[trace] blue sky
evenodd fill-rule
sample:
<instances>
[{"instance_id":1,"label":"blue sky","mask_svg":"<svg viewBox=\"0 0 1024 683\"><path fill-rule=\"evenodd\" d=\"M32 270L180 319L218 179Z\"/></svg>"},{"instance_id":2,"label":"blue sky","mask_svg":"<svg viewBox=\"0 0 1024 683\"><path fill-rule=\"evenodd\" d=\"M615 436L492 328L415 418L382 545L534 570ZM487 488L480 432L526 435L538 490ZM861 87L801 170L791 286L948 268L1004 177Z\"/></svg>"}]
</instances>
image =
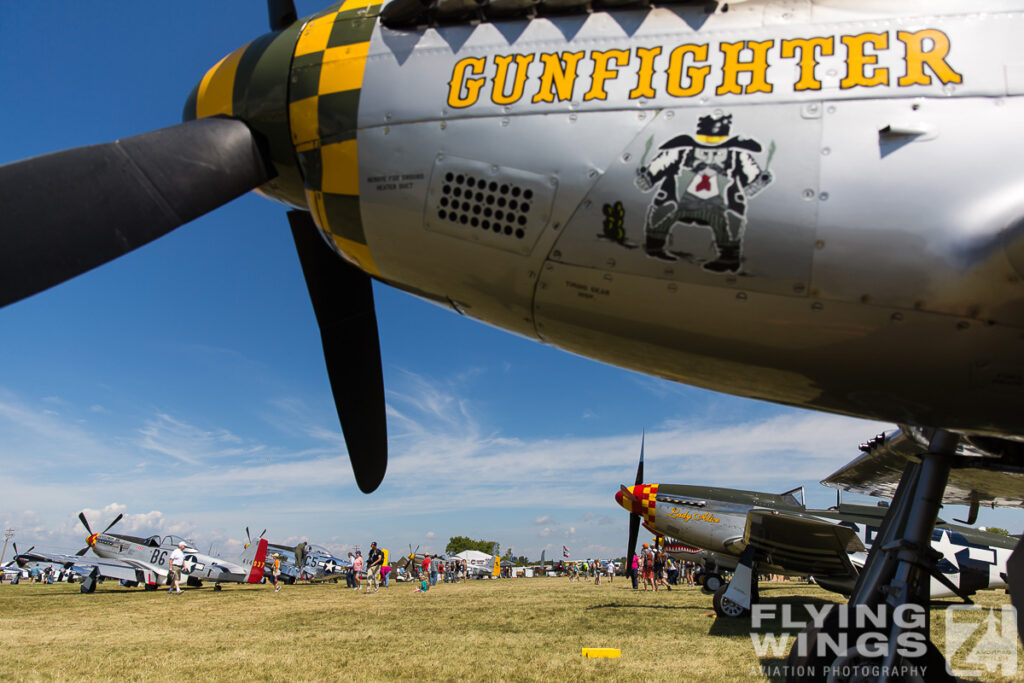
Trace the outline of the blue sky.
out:
<instances>
[{"instance_id":1,"label":"blue sky","mask_svg":"<svg viewBox=\"0 0 1024 683\"><path fill-rule=\"evenodd\" d=\"M533 557L569 546L576 557L624 554L626 515L612 500L619 483L632 483L643 427L647 429L647 480L780 491L805 484L812 504L829 505L835 494L815 483L857 454L856 444L891 425L807 412L707 392L612 368L485 326L386 287L375 286L387 394L391 457L388 476L377 493L364 497L354 484L325 374L318 333L282 207L251 194L118 261L0 311L0 524L15 528L18 545L74 551L86 535L75 517L84 508L96 528L123 511L122 532L182 533L227 552L237 550L246 525L278 542L306 539L340 550L375 540L399 552L410 544L440 552L452 534L490 539ZM0 22L1 163L69 147L107 141L178 123L186 95L210 65L267 29L263 2L102 2L9 3ZM1019 512L983 511L982 522L1020 531ZM300 16L320 9L317 3L299 2Z\"/></svg>"}]
</instances>

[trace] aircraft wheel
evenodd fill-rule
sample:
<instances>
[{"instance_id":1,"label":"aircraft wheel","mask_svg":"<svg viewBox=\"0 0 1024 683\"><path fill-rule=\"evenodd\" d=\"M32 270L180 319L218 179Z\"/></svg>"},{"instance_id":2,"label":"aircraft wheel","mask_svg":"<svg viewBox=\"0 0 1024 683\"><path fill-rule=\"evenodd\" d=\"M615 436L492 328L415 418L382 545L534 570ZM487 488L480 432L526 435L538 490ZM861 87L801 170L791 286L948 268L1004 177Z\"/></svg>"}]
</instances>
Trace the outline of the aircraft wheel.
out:
<instances>
[{"instance_id":1,"label":"aircraft wheel","mask_svg":"<svg viewBox=\"0 0 1024 683\"><path fill-rule=\"evenodd\" d=\"M749 614L749 610L734 602L724 597L729 584L723 584L715 591L713 599L713 606L717 616L729 618L740 618Z\"/></svg>"},{"instance_id":2,"label":"aircraft wheel","mask_svg":"<svg viewBox=\"0 0 1024 683\"><path fill-rule=\"evenodd\" d=\"M220 584L216 584L214 587L215 592L216 591L218 591L222 590L222 586Z\"/></svg>"},{"instance_id":3,"label":"aircraft wheel","mask_svg":"<svg viewBox=\"0 0 1024 683\"><path fill-rule=\"evenodd\" d=\"M720 574L714 573L708 573L704 575L702 585L704 592L711 594L716 593L721 586L725 585Z\"/></svg>"},{"instance_id":4,"label":"aircraft wheel","mask_svg":"<svg viewBox=\"0 0 1024 683\"><path fill-rule=\"evenodd\" d=\"M786 683L809 683L826 679L833 680L834 676L825 676L830 672L854 671L863 670L870 671L883 667L885 656L873 657L859 653L854 646L836 655L830 646L822 645L823 653L819 655L817 641L819 636L823 636L824 643L839 643L842 629L839 624L839 612L834 610L826 618L821 627L810 626L804 630L806 648L802 653L798 645L801 639L798 635L786 661ZM925 681L941 683L951 683L957 680L947 672L945 659L936 646L929 640L926 644L926 651L922 656L911 660L897 659L897 668L903 665L910 669L909 673L893 676L887 679L893 681ZM863 630L848 626L845 630L847 643L855 643ZM878 630L887 632L890 626L886 625Z\"/></svg>"},{"instance_id":5,"label":"aircraft wheel","mask_svg":"<svg viewBox=\"0 0 1024 683\"><path fill-rule=\"evenodd\" d=\"M145 583L144 585L143 583L145 591L153 591L157 590L158 586L154 583L150 584L151 583Z\"/></svg>"}]
</instances>

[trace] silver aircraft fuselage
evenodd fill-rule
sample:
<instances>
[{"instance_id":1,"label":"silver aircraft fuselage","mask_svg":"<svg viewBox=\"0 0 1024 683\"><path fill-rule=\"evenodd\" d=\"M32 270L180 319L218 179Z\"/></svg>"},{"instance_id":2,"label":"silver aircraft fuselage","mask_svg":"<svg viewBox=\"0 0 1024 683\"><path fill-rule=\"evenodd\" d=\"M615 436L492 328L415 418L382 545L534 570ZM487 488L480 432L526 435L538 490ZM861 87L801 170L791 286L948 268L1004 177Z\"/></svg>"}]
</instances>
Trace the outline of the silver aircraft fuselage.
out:
<instances>
[{"instance_id":1,"label":"silver aircraft fuselage","mask_svg":"<svg viewBox=\"0 0 1024 683\"><path fill-rule=\"evenodd\" d=\"M1024 15L1020 3L752 2L707 9L700 4L404 30L373 27L358 106L358 195L365 247L354 259L379 278L487 322L591 358L709 389L841 413L1015 437L1024 436L1019 404L1024 392L1024 223L1024 172L1016 161L1024 155L1024 67L1018 66ZM325 157L324 184L332 172Z\"/></svg>"}]
</instances>

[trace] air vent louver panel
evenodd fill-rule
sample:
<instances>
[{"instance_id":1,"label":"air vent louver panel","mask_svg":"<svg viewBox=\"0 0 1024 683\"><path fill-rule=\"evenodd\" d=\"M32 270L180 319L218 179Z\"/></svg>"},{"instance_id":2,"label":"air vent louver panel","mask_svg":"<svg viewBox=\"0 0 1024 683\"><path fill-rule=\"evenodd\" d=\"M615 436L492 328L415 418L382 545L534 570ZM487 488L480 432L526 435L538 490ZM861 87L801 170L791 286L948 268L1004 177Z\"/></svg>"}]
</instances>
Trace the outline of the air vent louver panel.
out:
<instances>
[{"instance_id":1,"label":"air vent louver panel","mask_svg":"<svg viewBox=\"0 0 1024 683\"><path fill-rule=\"evenodd\" d=\"M439 155L432 171L425 209L424 223L427 229L523 254L529 253L548 222L556 187L554 179L530 172L446 155Z\"/></svg>"}]
</instances>

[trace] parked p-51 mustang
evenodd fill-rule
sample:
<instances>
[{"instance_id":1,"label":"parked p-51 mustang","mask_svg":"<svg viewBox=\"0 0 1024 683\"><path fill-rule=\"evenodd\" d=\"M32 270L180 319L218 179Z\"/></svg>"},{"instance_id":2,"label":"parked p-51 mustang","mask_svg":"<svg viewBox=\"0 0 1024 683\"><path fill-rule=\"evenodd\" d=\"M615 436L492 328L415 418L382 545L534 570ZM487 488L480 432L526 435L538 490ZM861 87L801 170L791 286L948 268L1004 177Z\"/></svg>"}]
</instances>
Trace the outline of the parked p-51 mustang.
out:
<instances>
[{"instance_id":1,"label":"parked p-51 mustang","mask_svg":"<svg viewBox=\"0 0 1024 683\"><path fill-rule=\"evenodd\" d=\"M326 548L322 546L310 544L304 541L292 546L270 543L267 551L280 550L290 554L281 565L281 575L286 583L293 583L298 580L335 580L346 572L351 565L351 561L336 556ZM268 566L273 564L268 560Z\"/></svg>"},{"instance_id":2,"label":"parked p-51 mustang","mask_svg":"<svg viewBox=\"0 0 1024 683\"><path fill-rule=\"evenodd\" d=\"M260 538L258 543L248 544L236 561L226 560L199 552L191 542L173 535L141 537L110 533L110 529L124 516L120 514L101 532L94 534L83 512L79 514L79 518L88 531L87 545L74 555L49 554L40 552L26 552L15 557L19 566L32 562L48 562L62 565L84 576L81 586L81 593L93 593L100 578L116 579L126 586L132 587L142 585L150 591L168 583L168 557L184 541L185 562L182 573L188 586L201 587L204 581L214 582L214 590L220 590L220 583L257 583L263 580L267 540ZM85 557L90 548L99 559Z\"/></svg>"},{"instance_id":3,"label":"parked p-51 mustang","mask_svg":"<svg viewBox=\"0 0 1024 683\"><path fill-rule=\"evenodd\" d=\"M703 585L714 594L713 605L718 616L735 617L745 615L759 598L758 575L771 574L812 577L821 587L849 596L865 563L868 550L874 542L888 507L841 503L827 509L809 509L805 506L801 488L778 494L703 486L664 484L645 484L621 488L614 498L622 507L641 518L643 526L654 534L692 547L679 556L714 566L703 574ZM969 596L983 589L1005 587L1006 563L1017 539L939 520L932 534L931 548L941 554L930 584L931 599L957 596L970 603ZM735 599L728 599L732 582L724 584L718 570L734 570L745 564L748 571L735 571Z\"/></svg>"},{"instance_id":4,"label":"parked p-51 mustang","mask_svg":"<svg viewBox=\"0 0 1024 683\"><path fill-rule=\"evenodd\" d=\"M899 486L851 602L868 607L926 602L932 559L928 547L940 504L964 499L944 492L951 471L974 471L967 502L1024 505L1024 363L1024 197L1023 74L1018 52L1024 9L1012 0L978 0L969 4L832 0L649 3L645 0L344 0L299 21L291 0L269 0L271 31L227 55L203 76L184 106L186 123L112 143L61 152L0 166L0 306L22 299L126 253L253 189L284 204L320 328L332 387L357 484L372 492L384 477L387 458L385 407L371 279L398 287L466 315L582 355L676 381L785 404L897 422L914 452L891 483ZM1024 597L1024 570L1010 563L1014 600ZM928 630L892 623L892 641L905 630ZM871 468L854 485L872 487Z\"/></svg>"}]
</instances>

